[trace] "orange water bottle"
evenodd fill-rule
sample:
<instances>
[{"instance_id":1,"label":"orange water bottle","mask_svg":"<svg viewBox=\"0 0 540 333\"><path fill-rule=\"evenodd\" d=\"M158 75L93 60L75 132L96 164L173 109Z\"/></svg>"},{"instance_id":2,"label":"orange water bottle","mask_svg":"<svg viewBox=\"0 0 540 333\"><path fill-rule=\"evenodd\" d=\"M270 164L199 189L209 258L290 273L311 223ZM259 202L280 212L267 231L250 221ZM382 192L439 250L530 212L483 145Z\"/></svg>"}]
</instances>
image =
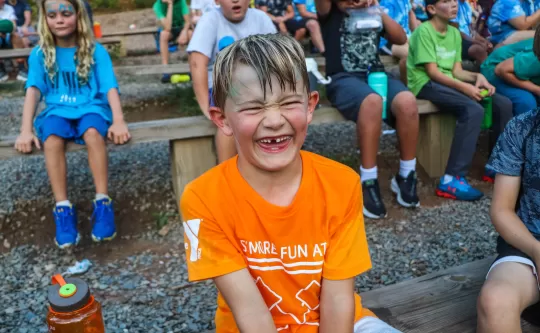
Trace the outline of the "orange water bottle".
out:
<instances>
[{"instance_id":1,"label":"orange water bottle","mask_svg":"<svg viewBox=\"0 0 540 333\"><path fill-rule=\"evenodd\" d=\"M93 27L94 33L95 38L101 38L102 36L101 26L99 22L94 22L94 23Z\"/></svg>"},{"instance_id":2,"label":"orange water bottle","mask_svg":"<svg viewBox=\"0 0 540 333\"><path fill-rule=\"evenodd\" d=\"M49 286L48 291L49 311L47 317L48 331L51 333L105 333L104 325L100 303L91 295L88 284L78 278L64 278L58 274L52 278L53 285Z\"/></svg>"}]
</instances>

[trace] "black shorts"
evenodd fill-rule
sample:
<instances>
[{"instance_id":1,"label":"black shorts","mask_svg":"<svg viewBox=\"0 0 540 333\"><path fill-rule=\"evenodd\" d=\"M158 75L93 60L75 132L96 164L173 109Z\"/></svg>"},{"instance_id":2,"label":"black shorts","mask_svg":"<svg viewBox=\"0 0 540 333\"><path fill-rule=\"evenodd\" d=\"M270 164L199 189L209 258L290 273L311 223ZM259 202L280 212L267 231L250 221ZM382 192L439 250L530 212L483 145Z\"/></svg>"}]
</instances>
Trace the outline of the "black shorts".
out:
<instances>
[{"instance_id":1,"label":"black shorts","mask_svg":"<svg viewBox=\"0 0 540 333\"><path fill-rule=\"evenodd\" d=\"M503 238L499 236L497 240L497 251L498 255L497 257L489 269L488 273L498 264L504 262L516 262L524 264L529 266L533 269L533 273L537 280L540 289L540 282L538 279L538 269L535 263L528 255L524 253L520 250L507 243ZM540 313L540 302L534 305L533 305L528 308L523 312L522 317L526 320L535 325L540 325L540 316L537 314Z\"/></svg>"},{"instance_id":2,"label":"black shorts","mask_svg":"<svg viewBox=\"0 0 540 333\"><path fill-rule=\"evenodd\" d=\"M462 39L462 53L461 51L462 60L469 60L473 61L474 59L471 58L468 53L469 48L474 45L472 42L463 38Z\"/></svg>"},{"instance_id":3,"label":"black shorts","mask_svg":"<svg viewBox=\"0 0 540 333\"><path fill-rule=\"evenodd\" d=\"M361 73L350 73L342 72L331 76L332 81L326 86L327 92L327 96L332 105L347 119L356 122L358 117L359 110L362 103L367 96L376 92L368 85L366 75ZM395 123L395 118L391 110L391 105L395 97L400 93L405 91L409 91L405 85L399 80L392 77L388 73L387 101L386 105L387 113L387 117L385 121L389 126L394 127Z\"/></svg>"},{"instance_id":4,"label":"black shorts","mask_svg":"<svg viewBox=\"0 0 540 333\"><path fill-rule=\"evenodd\" d=\"M285 22L288 32L294 35L298 30L306 28L307 22L312 19L301 18L300 20L297 20L293 18Z\"/></svg>"}]
</instances>

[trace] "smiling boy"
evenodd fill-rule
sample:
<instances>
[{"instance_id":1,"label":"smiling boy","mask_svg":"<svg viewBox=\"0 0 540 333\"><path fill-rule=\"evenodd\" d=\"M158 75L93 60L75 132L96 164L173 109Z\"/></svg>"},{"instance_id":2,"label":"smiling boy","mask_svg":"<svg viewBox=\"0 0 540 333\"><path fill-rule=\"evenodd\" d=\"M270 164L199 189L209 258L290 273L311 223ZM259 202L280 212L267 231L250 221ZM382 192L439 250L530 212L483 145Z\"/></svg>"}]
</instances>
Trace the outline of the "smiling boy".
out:
<instances>
[{"instance_id":1,"label":"smiling boy","mask_svg":"<svg viewBox=\"0 0 540 333\"><path fill-rule=\"evenodd\" d=\"M215 321L217 333L230 332L338 333L365 332L398 333L362 306L360 297L354 291L354 277L370 269L371 263L364 227L360 178L352 169L326 158L300 150L319 97L317 92L311 92L302 48L292 37L276 34L251 36L236 42L219 53L214 69L214 99L216 106L209 109L211 118L224 134L234 138L239 155L220 164L186 186L180 204L184 223L186 256L190 281L213 279L219 291Z\"/></svg>"}]
</instances>

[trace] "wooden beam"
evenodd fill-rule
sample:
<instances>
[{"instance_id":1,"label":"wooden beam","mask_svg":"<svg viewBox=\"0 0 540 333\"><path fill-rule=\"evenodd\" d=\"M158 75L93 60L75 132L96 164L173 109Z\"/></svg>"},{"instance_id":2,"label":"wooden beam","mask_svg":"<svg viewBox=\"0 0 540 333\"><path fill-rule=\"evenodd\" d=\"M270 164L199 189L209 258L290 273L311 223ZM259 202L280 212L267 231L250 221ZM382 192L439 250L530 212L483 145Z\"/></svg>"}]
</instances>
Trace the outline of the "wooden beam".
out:
<instances>
[{"instance_id":1,"label":"wooden beam","mask_svg":"<svg viewBox=\"0 0 540 333\"><path fill-rule=\"evenodd\" d=\"M433 178L442 176L445 172L446 167L450 153L451 145L453 140L456 123L456 117L449 113L432 113L424 114L420 118L418 144L417 145L417 159L419 163L425 170L429 176Z\"/></svg>"},{"instance_id":2,"label":"wooden beam","mask_svg":"<svg viewBox=\"0 0 540 333\"><path fill-rule=\"evenodd\" d=\"M7 59L22 58L28 58L32 50L32 48L23 48L21 49L6 49L0 50L0 59Z\"/></svg>"},{"instance_id":3,"label":"wooden beam","mask_svg":"<svg viewBox=\"0 0 540 333\"><path fill-rule=\"evenodd\" d=\"M190 68L188 63L182 62L184 63L180 63L165 65L143 65L125 66L121 66L115 67L115 73L118 74L144 75L169 74L183 74L190 73Z\"/></svg>"},{"instance_id":4,"label":"wooden beam","mask_svg":"<svg viewBox=\"0 0 540 333\"><path fill-rule=\"evenodd\" d=\"M158 29L157 27L150 27L146 28L141 28L126 30L115 31L105 32L101 35L105 38L106 37L116 37L129 36L142 35L149 34L153 34L157 33Z\"/></svg>"}]
</instances>

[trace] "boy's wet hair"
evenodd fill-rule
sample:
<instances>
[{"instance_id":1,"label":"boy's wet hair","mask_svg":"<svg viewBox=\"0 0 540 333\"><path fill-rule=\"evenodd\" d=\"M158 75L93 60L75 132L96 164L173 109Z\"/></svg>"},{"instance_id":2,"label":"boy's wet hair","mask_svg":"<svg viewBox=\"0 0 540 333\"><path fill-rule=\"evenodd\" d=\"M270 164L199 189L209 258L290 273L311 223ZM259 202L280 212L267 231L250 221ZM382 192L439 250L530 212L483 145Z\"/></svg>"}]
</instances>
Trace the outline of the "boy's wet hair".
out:
<instances>
[{"instance_id":1,"label":"boy's wet hair","mask_svg":"<svg viewBox=\"0 0 540 333\"><path fill-rule=\"evenodd\" d=\"M533 51L535 55L539 60L540 62L540 24L536 29L534 37L533 46Z\"/></svg>"},{"instance_id":2,"label":"boy's wet hair","mask_svg":"<svg viewBox=\"0 0 540 333\"><path fill-rule=\"evenodd\" d=\"M304 88L309 95L309 81L303 49L294 38L280 34L268 34L264 35L253 35L237 41L219 52L213 69L213 92L212 97L217 107L223 109L233 83L233 73L239 63L252 67L256 72L265 97L268 84L272 90L272 79L276 77L282 90L290 87L293 91L297 92L297 81L301 76Z\"/></svg>"}]
</instances>

